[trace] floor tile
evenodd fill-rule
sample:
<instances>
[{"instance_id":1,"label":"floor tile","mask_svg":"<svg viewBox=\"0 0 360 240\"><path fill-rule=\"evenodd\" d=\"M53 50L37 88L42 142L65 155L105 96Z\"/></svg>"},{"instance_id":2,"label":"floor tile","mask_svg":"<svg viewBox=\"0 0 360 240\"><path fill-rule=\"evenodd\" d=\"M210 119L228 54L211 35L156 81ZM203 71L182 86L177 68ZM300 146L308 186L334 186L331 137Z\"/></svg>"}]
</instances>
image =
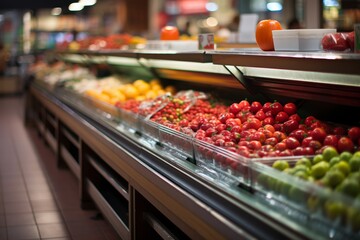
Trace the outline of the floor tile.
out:
<instances>
[{"instance_id":1,"label":"floor tile","mask_svg":"<svg viewBox=\"0 0 360 240\"><path fill-rule=\"evenodd\" d=\"M6 192L8 193L4 194L3 199L4 203L11 202L29 202L29 199L26 191L20 191L16 192Z\"/></svg>"},{"instance_id":2,"label":"floor tile","mask_svg":"<svg viewBox=\"0 0 360 240\"><path fill-rule=\"evenodd\" d=\"M34 191L50 191L50 188L48 184L46 183L42 183L44 184L28 185L27 188L29 192Z\"/></svg>"},{"instance_id":3,"label":"floor tile","mask_svg":"<svg viewBox=\"0 0 360 240\"><path fill-rule=\"evenodd\" d=\"M0 239L3 240L7 240L7 229L5 228L0 227Z\"/></svg>"},{"instance_id":4,"label":"floor tile","mask_svg":"<svg viewBox=\"0 0 360 240\"><path fill-rule=\"evenodd\" d=\"M6 226L5 215L0 215L0 228L5 227Z\"/></svg>"},{"instance_id":5,"label":"floor tile","mask_svg":"<svg viewBox=\"0 0 360 240\"><path fill-rule=\"evenodd\" d=\"M25 184L20 184L20 185L8 187L3 187L3 193L19 192L26 192L26 189Z\"/></svg>"},{"instance_id":6,"label":"floor tile","mask_svg":"<svg viewBox=\"0 0 360 240\"><path fill-rule=\"evenodd\" d=\"M38 225L39 224L58 223L62 223L63 221L63 219L61 213L57 211L51 211L47 212L36 212L35 215L35 219Z\"/></svg>"},{"instance_id":7,"label":"floor tile","mask_svg":"<svg viewBox=\"0 0 360 240\"><path fill-rule=\"evenodd\" d=\"M24 185L24 181L21 175L20 177L12 178L3 179L2 182L2 187L7 186L13 187L19 185Z\"/></svg>"},{"instance_id":8,"label":"floor tile","mask_svg":"<svg viewBox=\"0 0 360 240\"><path fill-rule=\"evenodd\" d=\"M35 201L30 201L32 207L34 212L54 211L58 210L58 207L55 201L53 200L37 200Z\"/></svg>"},{"instance_id":9,"label":"floor tile","mask_svg":"<svg viewBox=\"0 0 360 240\"><path fill-rule=\"evenodd\" d=\"M49 191L37 191L35 192L29 191L29 197L31 201L44 200L50 200L54 199L54 198L51 192Z\"/></svg>"},{"instance_id":10,"label":"floor tile","mask_svg":"<svg viewBox=\"0 0 360 240\"><path fill-rule=\"evenodd\" d=\"M31 213L22 213L20 214L10 214L6 215L6 222L7 226L20 226L29 225L33 225L35 224L34 215Z\"/></svg>"},{"instance_id":11,"label":"floor tile","mask_svg":"<svg viewBox=\"0 0 360 240\"><path fill-rule=\"evenodd\" d=\"M30 226L26 226L8 227L7 229L8 239L11 240L27 240L40 239L40 237L38 229L36 225L28 225Z\"/></svg>"},{"instance_id":12,"label":"floor tile","mask_svg":"<svg viewBox=\"0 0 360 240\"><path fill-rule=\"evenodd\" d=\"M6 214L21 213L28 213L32 212L32 210L30 204L27 202L22 202L18 203L4 203L5 212Z\"/></svg>"},{"instance_id":13,"label":"floor tile","mask_svg":"<svg viewBox=\"0 0 360 240\"><path fill-rule=\"evenodd\" d=\"M60 223L52 223L50 224L39 224L38 226L40 233L41 238L50 238L67 237L68 235L68 233L65 225Z\"/></svg>"}]
</instances>

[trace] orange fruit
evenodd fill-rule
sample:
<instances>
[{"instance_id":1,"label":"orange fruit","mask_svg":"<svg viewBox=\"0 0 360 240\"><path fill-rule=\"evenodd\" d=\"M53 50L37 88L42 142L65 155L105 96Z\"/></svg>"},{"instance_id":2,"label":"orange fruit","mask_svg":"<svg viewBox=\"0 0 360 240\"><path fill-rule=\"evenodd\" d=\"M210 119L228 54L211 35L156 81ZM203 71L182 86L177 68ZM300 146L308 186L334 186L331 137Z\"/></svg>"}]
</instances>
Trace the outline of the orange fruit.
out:
<instances>
[{"instance_id":1,"label":"orange fruit","mask_svg":"<svg viewBox=\"0 0 360 240\"><path fill-rule=\"evenodd\" d=\"M124 94L126 98L132 99L137 97L139 94L138 90L133 86L131 85L126 85L125 90L124 88L123 94Z\"/></svg>"},{"instance_id":2,"label":"orange fruit","mask_svg":"<svg viewBox=\"0 0 360 240\"><path fill-rule=\"evenodd\" d=\"M179 38L179 31L177 27L171 26L166 26L161 29L160 38L160 40L178 40Z\"/></svg>"},{"instance_id":3,"label":"orange fruit","mask_svg":"<svg viewBox=\"0 0 360 240\"><path fill-rule=\"evenodd\" d=\"M282 30L281 24L278 21L270 19L266 19L268 20L263 20L258 23L256 27L256 40L258 47L264 51L272 51L274 50L274 46L272 32L274 30Z\"/></svg>"}]
</instances>

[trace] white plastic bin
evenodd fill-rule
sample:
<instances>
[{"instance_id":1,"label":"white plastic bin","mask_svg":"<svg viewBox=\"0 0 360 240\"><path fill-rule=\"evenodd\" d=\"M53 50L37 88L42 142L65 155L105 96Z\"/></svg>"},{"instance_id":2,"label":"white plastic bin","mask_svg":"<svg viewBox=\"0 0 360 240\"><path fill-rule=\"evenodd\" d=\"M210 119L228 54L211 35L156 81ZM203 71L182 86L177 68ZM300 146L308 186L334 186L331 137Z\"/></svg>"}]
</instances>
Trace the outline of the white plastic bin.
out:
<instances>
[{"instance_id":1,"label":"white plastic bin","mask_svg":"<svg viewBox=\"0 0 360 240\"><path fill-rule=\"evenodd\" d=\"M335 33L337 29L291 29L289 30L276 30L272 31L275 51L321 51L321 41L324 35L328 33Z\"/></svg>"}]
</instances>

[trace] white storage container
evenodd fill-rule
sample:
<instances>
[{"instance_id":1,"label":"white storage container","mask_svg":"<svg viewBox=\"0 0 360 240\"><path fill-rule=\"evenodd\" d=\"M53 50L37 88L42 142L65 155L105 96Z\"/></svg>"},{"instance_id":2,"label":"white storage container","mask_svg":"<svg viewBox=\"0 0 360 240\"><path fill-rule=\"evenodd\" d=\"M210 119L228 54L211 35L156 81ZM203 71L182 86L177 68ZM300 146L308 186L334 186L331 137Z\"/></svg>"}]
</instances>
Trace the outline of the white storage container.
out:
<instances>
[{"instance_id":1,"label":"white storage container","mask_svg":"<svg viewBox=\"0 0 360 240\"><path fill-rule=\"evenodd\" d=\"M273 30L272 33L273 35L274 47L276 51L299 51L299 35L298 30Z\"/></svg>"},{"instance_id":2,"label":"white storage container","mask_svg":"<svg viewBox=\"0 0 360 240\"><path fill-rule=\"evenodd\" d=\"M321 41L324 35L328 33L335 33L337 29L291 29L289 30L276 30L272 31L273 35L274 45L275 51L321 51Z\"/></svg>"}]
</instances>

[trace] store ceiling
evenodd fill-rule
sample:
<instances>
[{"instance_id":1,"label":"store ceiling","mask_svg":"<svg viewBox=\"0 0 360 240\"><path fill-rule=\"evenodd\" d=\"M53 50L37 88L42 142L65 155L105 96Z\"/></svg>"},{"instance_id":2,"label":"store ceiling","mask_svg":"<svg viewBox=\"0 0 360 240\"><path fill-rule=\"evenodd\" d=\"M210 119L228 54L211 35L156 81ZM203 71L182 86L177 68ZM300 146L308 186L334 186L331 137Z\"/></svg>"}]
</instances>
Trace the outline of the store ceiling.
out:
<instances>
[{"instance_id":1,"label":"store ceiling","mask_svg":"<svg viewBox=\"0 0 360 240\"><path fill-rule=\"evenodd\" d=\"M15 9L24 10L33 10L49 8L58 7L67 8L70 3L74 2L74 0L0 0L0 10L11 10Z\"/></svg>"}]
</instances>

